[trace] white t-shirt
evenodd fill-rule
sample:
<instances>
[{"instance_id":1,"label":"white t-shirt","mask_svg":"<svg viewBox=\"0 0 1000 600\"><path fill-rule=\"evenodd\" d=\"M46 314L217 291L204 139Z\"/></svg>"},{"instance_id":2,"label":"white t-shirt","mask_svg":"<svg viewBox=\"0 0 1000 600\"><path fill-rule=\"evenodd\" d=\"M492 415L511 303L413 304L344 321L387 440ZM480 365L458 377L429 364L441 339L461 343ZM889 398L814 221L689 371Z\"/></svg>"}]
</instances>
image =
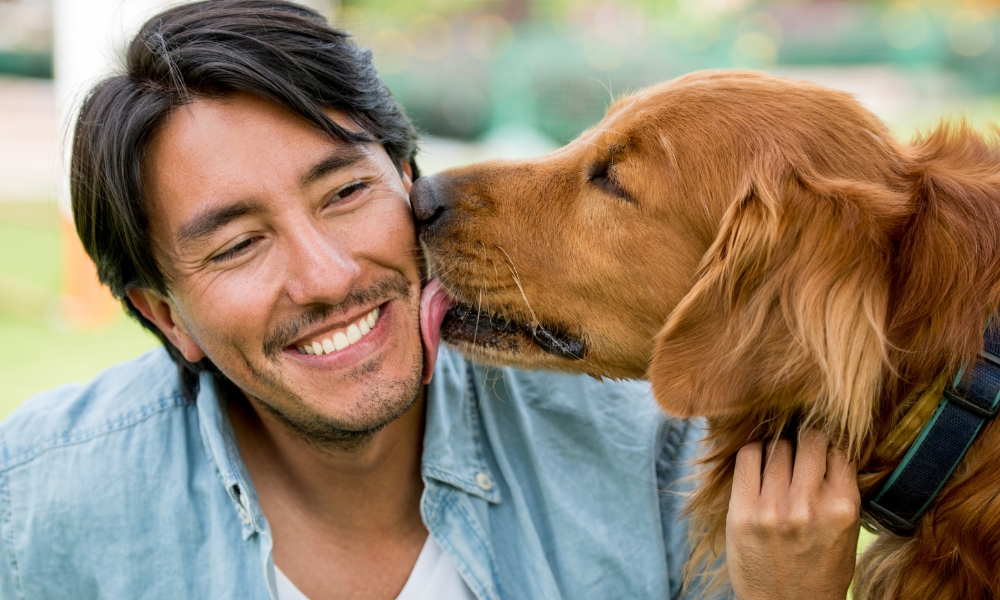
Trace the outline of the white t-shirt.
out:
<instances>
[{"instance_id":1,"label":"white t-shirt","mask_svg":"<svg viewBox=\"0 0 1000 600\"><path fill-rule=\"evenodd\" d=\"M396 600L476 600L475 596L462 579L450 558L429 534L407 581ZM287 577L275 564L276 583L278 600L309 600Z\"/></svg>"}]
</instances>

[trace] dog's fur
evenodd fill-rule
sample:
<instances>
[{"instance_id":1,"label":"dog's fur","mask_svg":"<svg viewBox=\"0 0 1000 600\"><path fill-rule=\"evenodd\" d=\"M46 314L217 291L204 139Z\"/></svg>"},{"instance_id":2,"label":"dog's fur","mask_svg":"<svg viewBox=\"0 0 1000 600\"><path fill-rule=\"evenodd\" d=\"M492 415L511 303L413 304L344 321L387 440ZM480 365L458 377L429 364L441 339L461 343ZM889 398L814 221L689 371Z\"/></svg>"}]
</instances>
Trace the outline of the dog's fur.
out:
<instances>
[{"instance_id":1,"label":"dog's fur","mask_svg":"<svg viewBox=\"0 0 1000 600\"><path fill-rule=\"evenodd\" d=\"M871 495L895 465L877 460L874 448L938 374L955 372L981 349L984 325L1000 306L1000 149L965 124L942 125L911 146L895 142L883 124L845 93L756 73L717 71L688 75L615 102L601 123L554 154L532 160L487 162L418 181L414 202L431 268L454 299L487 314L564 333L585 342L586 354L579 360L544 352L526 336L506 335L501 343L444 335L468 354L490 362L578 371L617 378L649 378L661 408L678 417L707 416L710 427L702 477L689 505L695 534L691 573L715 564L722 548L735 454L747 441L778 438L789 426L817 425L848 446L860 469L861 496ZM860 560L854 590L857 598L974 599L1000 597L1000 425L989 423L909 539L883 534Z\"/></svg>"}]
</instances>

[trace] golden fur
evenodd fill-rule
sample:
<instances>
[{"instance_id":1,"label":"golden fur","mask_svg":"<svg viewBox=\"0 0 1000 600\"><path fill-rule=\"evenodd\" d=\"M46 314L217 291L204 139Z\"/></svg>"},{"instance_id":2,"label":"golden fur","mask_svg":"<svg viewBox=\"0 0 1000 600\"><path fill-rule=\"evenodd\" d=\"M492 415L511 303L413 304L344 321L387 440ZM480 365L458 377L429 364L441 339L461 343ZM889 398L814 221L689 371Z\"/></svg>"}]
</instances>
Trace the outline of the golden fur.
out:
<instances>
[{"instance_id":1,"label":"golden fur","mask_svg":"<svg viewBox=\"0 0 1000 600\"><path fill-rule=\"evenodd\" d=\"M432 270L455 299L483 313L567 333L587 344L582 360L546 353L526 338L491 344L453 338L462 351L490 362L578 371L618 378L648 377L661 408L678 417L706 416L709 424L703 474L689 504L695 538L689 573L708 570L722 551L735 454L747 441L777 438L790 427L814 424L847 445L860 466L859 485L864 498L895 468L876 459L874 448L938 374L954 371L977 355L986 321L1000 308L1000 149L964 124L943 124L912 145L896 143L883 124L845 93L752 72L717 71L691 74L615 102L602 122L552 155L525 161L495 161L446 172L418 184L415 207L428 191L448 208L420 226ZM854 594L865 599L993 598L1000 595L1000 426L990 423L909 539L883 534L860 560Z\"/></svg>"}]
</instances>

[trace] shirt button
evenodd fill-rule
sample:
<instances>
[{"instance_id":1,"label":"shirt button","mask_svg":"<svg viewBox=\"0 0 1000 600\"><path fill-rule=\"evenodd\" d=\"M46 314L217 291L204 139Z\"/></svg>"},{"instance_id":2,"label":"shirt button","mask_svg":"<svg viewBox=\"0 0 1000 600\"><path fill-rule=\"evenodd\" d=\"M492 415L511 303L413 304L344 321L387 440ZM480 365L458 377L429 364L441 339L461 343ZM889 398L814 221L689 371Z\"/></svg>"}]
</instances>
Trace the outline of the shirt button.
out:
<instances>
[{"instance_id":1,"label":"shirt button","mask_svg":"<svg viewBox=\"0 0 1000 600\"><path fill-rule=\"evenodd\" d=\"M249 511L248 500L245 494L243 494L239 486L234 486L234 491L239 501L238 513L241 521L247 526L251 525L251 520Z\"/></svg>"},{"instance_id":2,"label":"shirt button","mask_svg":"<svg viewBox=\"0 0 1000 600\"><path fill-rule=\"evenodd\" d=\"M483 472L480 472L475 475L475 479L477 484L482 490L486 491L490 491L493 487L493 482L491 477L487 474Z\"/></svg>"}]
</instances>

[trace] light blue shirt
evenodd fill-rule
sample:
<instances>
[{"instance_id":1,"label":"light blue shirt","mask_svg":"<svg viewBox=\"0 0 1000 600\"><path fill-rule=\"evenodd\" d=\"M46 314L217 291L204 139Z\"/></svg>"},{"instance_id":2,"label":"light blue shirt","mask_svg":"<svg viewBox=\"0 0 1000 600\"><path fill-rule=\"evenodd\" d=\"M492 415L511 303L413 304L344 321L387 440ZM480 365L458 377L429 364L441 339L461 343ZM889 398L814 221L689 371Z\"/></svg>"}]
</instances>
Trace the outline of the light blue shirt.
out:
<instances>
[{"instance_id":1,"label":"light blue shirt","mask_svg":"<svg viewBox=\"0 0 1000 600\"><path fill-rule=\"evenodd\" d=\"M681 564L687 552L676 484L696 450L699 426L663 418L643 383L599 381L580 376L482 367L443 347L428 392L422 471L425 487L419 508L425 524L480 600L625 600L677 597ZM28 400L0 425L0 597L4 599L275 599L271 532L240 454L225 408L225 396L212 375L202 374L197 402L187 401L180 392L177 369L162 348L105 371L88 384L61 387Z\"/></svg>"}]
</instances>

